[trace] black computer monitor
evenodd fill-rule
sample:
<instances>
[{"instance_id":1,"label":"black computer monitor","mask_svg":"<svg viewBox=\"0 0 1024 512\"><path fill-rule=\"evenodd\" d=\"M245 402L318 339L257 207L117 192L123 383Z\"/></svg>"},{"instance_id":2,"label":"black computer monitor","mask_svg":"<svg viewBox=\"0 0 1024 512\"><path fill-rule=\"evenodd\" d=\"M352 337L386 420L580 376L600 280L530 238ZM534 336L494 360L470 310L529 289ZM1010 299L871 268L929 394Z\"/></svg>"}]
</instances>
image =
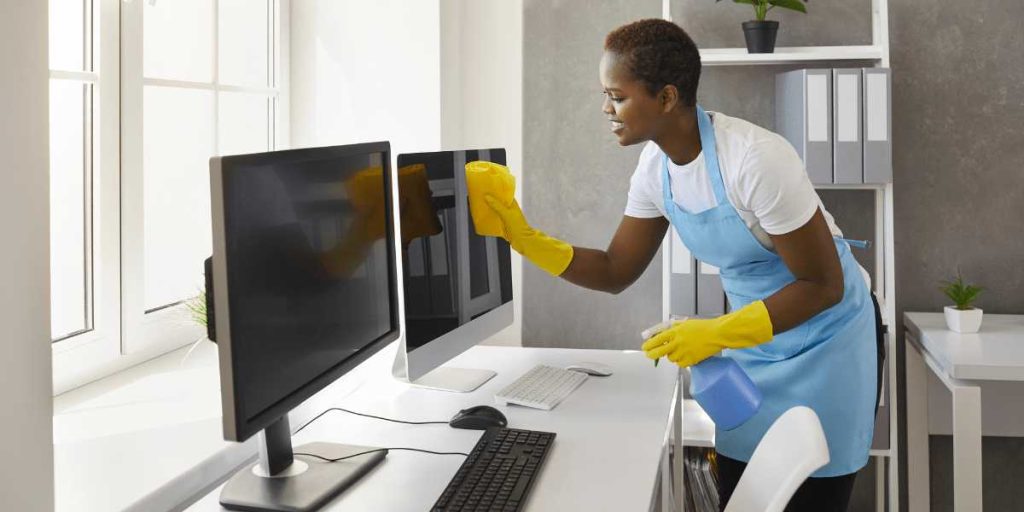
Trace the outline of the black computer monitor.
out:
<instances>
[{"instance_id":1,"label":"black computer monitor","mask_svg":"<svg viewBox=\"0 0 1024 512\"><path fill-rule=\"evenodd\" d=\"M222 492L222 504L231 508L266 510L314 508L383 459L383 451L352 459L359 470L324 477L323 471L339 471L352 464L316 464L293 458L287 413L399 336L395 225L392 213L392 175L388 142L362 144L211 158L211 187L214 249L213 262L214 308L219 352L225 439L241 442L262 430L260 472L274 477L306 470L311 478L300 476L283 479L261 478L247 469L240 471ZM331 485L317 489L317 481ZM268 485L277 486L267 494Z\"/></svg>"},{"instance_id":2,"label":"black computer monitor","mask_svg":"<svg viewBox=\"0 0 1024 512\"><path fill-rule=\"evenodd\" d=\"M501 238L480 236L476 233L469 205L465 171L466 162L481 161L506 164L506 151L499 148L422 153L400 154L397 159L398 169L399 208L401 221L405 327L402 347L397 353L393 371L396 377L424 387L463 392L472 391L496 374L491 370L444 367L446 362L513 323L511 263L509 244Z\"/></svg>"}]
</instances>

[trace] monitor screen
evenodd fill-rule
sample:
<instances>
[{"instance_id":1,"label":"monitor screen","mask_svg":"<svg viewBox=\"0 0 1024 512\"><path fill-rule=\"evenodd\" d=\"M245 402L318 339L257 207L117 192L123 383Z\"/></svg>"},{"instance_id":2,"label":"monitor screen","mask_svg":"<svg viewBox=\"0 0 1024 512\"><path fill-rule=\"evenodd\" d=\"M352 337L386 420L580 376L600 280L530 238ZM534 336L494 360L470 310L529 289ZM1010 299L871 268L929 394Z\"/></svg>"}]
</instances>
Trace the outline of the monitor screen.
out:
<instances>
[{"instance_id":1,"label":"monitor screen","mask_svg":"<svg viewBox=\"0 0 1024 512\"><path fill-rule=\"evenodd\" d=\"M401 254L403 258L406 350L411 352L512 300L510 255L508 243L499 238L478 236L473 227L465 184L465 163L480 160L505 164L505 151L501 149L456 151L398 155L399 206L402 234Z\"/></svg>"},{"instance_id":2,"label":"monitor screen","mask_svg":"<svg viewBox=\"0 0 1024 512\"><path fill-rule=\"evenodd\" d=\"M347 370L340 366L383 338L398 336L394 251L390 205L389 153L385 143L373 149L329 151L303 150L222 159L223 244L229 297L231 373L236 421L240 426L266 422L259 418L274 419L297 404Z\"/></svg>"}]
</instances>

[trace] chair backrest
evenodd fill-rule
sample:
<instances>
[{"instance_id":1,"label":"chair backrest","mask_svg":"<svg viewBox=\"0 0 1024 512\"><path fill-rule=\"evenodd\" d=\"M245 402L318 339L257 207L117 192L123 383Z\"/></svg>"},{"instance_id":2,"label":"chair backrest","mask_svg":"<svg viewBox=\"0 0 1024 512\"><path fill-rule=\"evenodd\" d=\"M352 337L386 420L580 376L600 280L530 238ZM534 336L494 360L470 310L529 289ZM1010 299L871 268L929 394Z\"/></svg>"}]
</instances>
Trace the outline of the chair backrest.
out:
<instances>
[{"instance_id":1,"label":"chair backrest","mask_svg":"<svg viewBox=\"0 0 1024 512\"><path fill-rule=\"evenodd\" d=\"M768 430L756 448L725 508L725 512L782 512L800 485L815 471L828 463L830 459L826 440L818 417L812 409L801 405L790 409L781 415Z\"/></svg>"}]
</instances>

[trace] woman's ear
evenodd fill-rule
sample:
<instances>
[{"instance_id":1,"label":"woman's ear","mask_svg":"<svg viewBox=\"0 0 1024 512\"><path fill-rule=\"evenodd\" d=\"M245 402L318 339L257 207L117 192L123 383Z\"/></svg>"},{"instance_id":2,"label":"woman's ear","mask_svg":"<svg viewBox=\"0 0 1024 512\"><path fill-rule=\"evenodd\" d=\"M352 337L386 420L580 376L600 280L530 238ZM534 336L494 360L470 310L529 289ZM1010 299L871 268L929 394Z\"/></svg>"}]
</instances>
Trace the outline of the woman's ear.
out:
<instances>
[{"instance_id":1,"label":"woman's ear","mask_svg":"<svg viewBox=\"0 0 1024 512\"><path fill-rule=\"evenodd\" d=\"M674 110L679 103L679 96L678 89L673 85L669 84L664 87L659 94L659 100L663 113L668 113Z\"/></svg>"}]
</instances>

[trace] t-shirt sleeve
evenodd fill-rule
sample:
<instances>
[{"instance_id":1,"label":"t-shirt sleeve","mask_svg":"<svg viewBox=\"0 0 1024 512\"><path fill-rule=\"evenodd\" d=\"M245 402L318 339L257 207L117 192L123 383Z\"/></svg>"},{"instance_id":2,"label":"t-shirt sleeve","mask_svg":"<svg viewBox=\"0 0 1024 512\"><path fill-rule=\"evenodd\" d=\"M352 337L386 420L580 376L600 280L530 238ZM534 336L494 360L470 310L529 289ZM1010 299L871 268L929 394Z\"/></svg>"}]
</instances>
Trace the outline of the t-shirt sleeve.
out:
<instances>
[{"instance_id":1,"label":"t-shirt sleeve","mask_svg":"<svg viewBox=\"0 0 1024 512\"><path fill-rule=\"evenodd\" d=\"M646 172L645 157L647 152L645 151L641 157L637 167L631 178L629 192L628 190L627 202L624 215L637 218L655 218L663 216L653 199L651 187Z\"/></svg>"},{"instance_id":2,"label":"t-shirt sleeve","mask_svg":"<svg viewBox=\"0 0 1024 512\"><path fill-rule=\"evenodd\" d=\"M739 194L746 208L752 212L765 232L772 235L779 235L791 232L807 223L818 209L819 200L806 172L802 161L792 146L784 139L778 137L760 141L751 146L744 159L738 181Z\"/></svg>"}]
</instances>

